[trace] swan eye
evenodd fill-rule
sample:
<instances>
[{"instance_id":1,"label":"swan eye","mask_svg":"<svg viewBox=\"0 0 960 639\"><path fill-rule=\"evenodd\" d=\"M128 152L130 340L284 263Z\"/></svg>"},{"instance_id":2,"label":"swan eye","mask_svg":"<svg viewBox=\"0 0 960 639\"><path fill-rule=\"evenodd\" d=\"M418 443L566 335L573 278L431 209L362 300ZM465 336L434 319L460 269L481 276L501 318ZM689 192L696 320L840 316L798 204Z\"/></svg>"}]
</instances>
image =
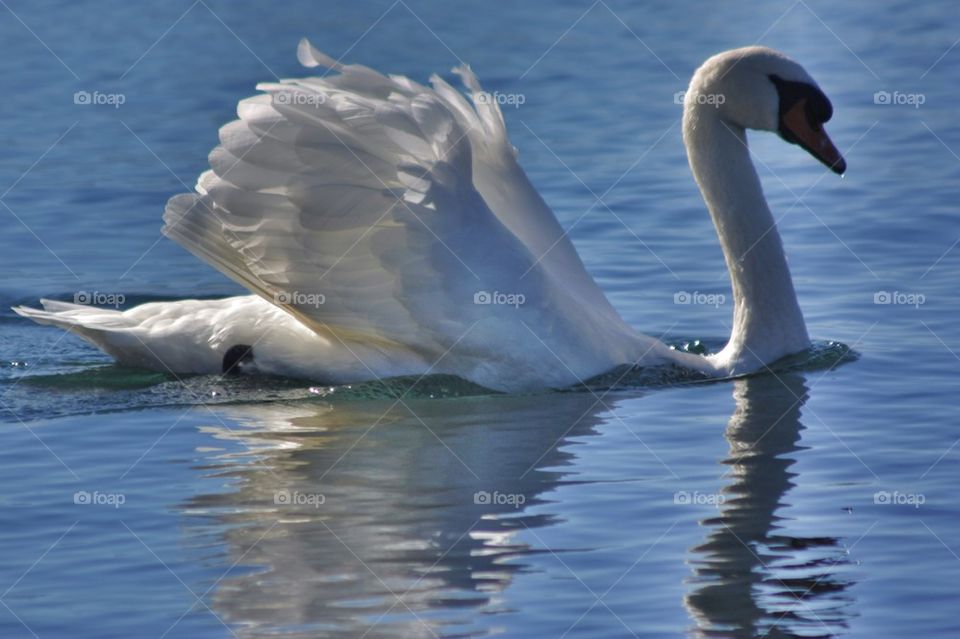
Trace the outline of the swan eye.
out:
<instances>
[{"instance_id":1,"label":"swan eye","mask_svg":"<svg viewBox=\"0 0 960 639\"><path fill-rule=\"evenodd\" d=\"M843 174L846 169L846 163L824 130L823 123L830 119L833 111L831 103L819 88L808 83L786 81L772 74L770 78L777 90L779 98L778 132L782 139L790 143L799 145L836 173Z\"/></svg>"},{"instance_id":2,"label":"swan eye","mask_svg":"<svg viewBox=\"0 0 960 639\"><path fill-rule=\"evenodd\" d=\"M819 126L831 119L833 112L832 105L823 93L818 89L811 87L812 91L806 103L806 110L808 118L811 124Z\"/></svg>"},{"instance_id":3,"label":"swan eye","mask_svg":"<svg viewBox=\"0 0 960 639\"><path fill-rule=\"evenodd\" d=\"M807 83L784 80L775 75L769 75L770 79L776 88L779 96L779 133L787 142L796 143L795 137L784 124L784 117L798 102L805 100L804 110L808 124L812 129L817 130L821 129L823 124L831 119L833 112L832 104L819 88Z\"/></svg>"}]
</instances>

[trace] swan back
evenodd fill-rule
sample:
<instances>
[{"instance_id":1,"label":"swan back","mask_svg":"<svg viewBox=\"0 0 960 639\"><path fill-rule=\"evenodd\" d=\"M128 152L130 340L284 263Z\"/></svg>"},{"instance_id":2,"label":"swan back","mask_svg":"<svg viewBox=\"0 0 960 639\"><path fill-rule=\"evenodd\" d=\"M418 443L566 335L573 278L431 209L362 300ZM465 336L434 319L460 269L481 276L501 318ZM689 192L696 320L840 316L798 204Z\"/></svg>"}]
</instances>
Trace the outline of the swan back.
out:
<instances>
[{"instance_id":1,"label":"swan back","mask_svg":"<svg viewBox=\"0 0 960 639\"><path fill-rule=\"evenodd\" d=\"M637 359L651 344L626 325L585 270L569 238L518 165L497 103L483 98L481 87L468 68L458 69L473 102L435 75L429 87L400 76L386 76L364 66L340 64L303 42L297 56L309 66L329 66L338 74L259 84L263 94L240 101L238 119L220 129L220 144L210 155L211 169L200 177L196 192L173 197L166 208L164 233L346 352L372 348L397 358L417 358L434 372L455 374L494 389L565 386ZM542 366L555 358L566 364L560 367Z\"/></svg>"}]
</instances>

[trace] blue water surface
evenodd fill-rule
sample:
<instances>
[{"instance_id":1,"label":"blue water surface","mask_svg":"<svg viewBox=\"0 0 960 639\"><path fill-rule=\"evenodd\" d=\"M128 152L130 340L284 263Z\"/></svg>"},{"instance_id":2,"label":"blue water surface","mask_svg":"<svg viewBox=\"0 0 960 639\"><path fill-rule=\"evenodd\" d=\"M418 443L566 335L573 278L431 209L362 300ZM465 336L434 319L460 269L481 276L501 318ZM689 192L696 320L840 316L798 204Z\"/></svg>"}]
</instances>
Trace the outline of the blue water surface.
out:
<instances>
[{"instance_id":1,"label":"blue water surface","mask_svg":"<svg viewBox=\"0 0 960 639\"><path fill-rule=\"evenodd\" d=\"M159 234L165 199L192 188L222 125L258 81L302 75L294 50L303 35L334 56L422 80L468 61L489 90L524 98L503 110L523 165L572 237L587 266L629 324L677 343L722 344L731 320L729 283L716 237L686 164L675 97L701 61L720 50L758 42L784 51L808 68L835 105L829 131L849 163L842 179L774 135L751 135L758 170L784 239L802 308L815 341L844 343L858 354L735 381L499 397L443 377L408 383L329 389L298 381L174 377L117 367L81 340L0 310L0 637L126 637L953 637L958 635L960 426L957 419L960 124L957 114L960 17L950 3L784 1L743 3L684 1L441 2L436 0L271 3L178 0L161 3L0 1L0 221L0 307L92 293L122 296L125 306L151 300L232 295L242 290ZM717 305L674 304L679 292L723 295Z\"/></svg>"}]
</instances>

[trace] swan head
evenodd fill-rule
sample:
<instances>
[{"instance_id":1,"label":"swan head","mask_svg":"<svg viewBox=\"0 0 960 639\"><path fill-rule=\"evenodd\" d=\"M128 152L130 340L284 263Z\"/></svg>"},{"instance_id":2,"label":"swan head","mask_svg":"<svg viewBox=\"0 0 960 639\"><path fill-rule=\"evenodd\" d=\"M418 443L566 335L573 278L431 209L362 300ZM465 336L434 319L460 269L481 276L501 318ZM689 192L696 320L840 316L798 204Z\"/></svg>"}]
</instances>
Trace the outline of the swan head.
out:
<instances>
[{"instance_id":1,"label":"swan head","mask_svg":"<svg viewBox=\"0 0 960 639\"><path fill-rule=\"evenodd\" d=\"M833 110L830 101L809 74L798 64L783 54L767 47L753 46L723 52L708 59L695 73L684 100L685 118L718 117L728 126L775 132L787 142L799 145L837 174L844 174L846 163L823 128L823 124L831 118Z\"/></svg>"}]
</instances>

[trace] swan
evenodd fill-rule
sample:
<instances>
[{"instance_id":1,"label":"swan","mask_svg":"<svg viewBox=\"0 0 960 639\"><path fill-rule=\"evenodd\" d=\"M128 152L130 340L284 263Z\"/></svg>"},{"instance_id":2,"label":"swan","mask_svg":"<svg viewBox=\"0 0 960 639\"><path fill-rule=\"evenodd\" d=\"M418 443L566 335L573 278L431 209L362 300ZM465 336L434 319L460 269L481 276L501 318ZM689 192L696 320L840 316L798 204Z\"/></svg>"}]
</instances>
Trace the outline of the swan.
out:
<instances>
[{"instance_id":1,"label":"swan","mask_svg":"<svg viewBox=\"0 0 960 639\"><path fill-rule=\"evenodd\" d=\"M683 136L691 168L717 232L731 279L734 304L731 336L723 350L707 356L679 351L628 326L587 272L571 241L521 168L498 106L467 65L453 69L465 86L464 94L434 74L429 86L363 66L338 62L302 40L297 55L303 66L326 68L326 75L258 84L259 94L238 102L238 119L225 125L193 192L172 197L165 208L163 233L255 294L224 299L148 303L122 311L41 299L42 309L15 307L20 316L72 331L124 364L180 374L254 372L345 384L403 375L450 374L502 392L566 387L624 365L675 365L717 378L747 374L811 345L778 233L748 151L746 129L776 132L842 175L847 165L822 127L832 114L831 103L805 69L780 52L756 45L713 55L694 74L684 99Z\"/></svg>"}]
</instances>

